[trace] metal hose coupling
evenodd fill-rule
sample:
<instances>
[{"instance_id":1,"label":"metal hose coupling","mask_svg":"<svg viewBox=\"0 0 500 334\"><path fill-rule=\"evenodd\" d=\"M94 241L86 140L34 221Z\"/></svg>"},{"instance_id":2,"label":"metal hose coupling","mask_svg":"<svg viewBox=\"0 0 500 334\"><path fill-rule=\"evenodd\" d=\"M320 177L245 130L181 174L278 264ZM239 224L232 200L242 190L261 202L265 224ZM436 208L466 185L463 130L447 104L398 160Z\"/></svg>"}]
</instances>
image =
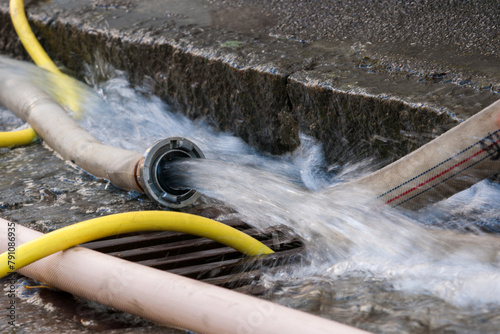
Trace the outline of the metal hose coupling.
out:
<instances>
[{"instance_id":1,"label":"metal hose coupling","mask_svg":"<svg viewBox=\"0 0 500 334\"><path fill-rule=\"evenodd\" d=\"M144 157L139 163L137 179L146 194L153 200L169 208L179 208L187 206L196 201L201 194L193 189L180 189L169 186L165 176L165 172L168 163L178 158L206 158L199 147L189 140L181 137L170 137L158 141L145 152Z\"/></svg>"}]
</instances>

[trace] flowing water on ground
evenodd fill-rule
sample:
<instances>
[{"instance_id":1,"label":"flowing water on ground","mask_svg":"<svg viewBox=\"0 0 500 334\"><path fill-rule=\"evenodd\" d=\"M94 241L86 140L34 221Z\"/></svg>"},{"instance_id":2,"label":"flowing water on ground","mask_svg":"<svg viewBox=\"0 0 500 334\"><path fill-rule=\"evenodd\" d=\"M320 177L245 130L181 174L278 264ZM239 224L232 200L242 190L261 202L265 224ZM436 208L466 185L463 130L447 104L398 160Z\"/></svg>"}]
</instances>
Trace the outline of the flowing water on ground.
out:
<instances>
[{"instance_id":1,"label":"flowing water on ground","mask_svg":"<svg viewBox=\"0 0 500 334\"><path fill-rule=\"evenodd\" d=\"M184 136L195 142L207 156L206 160L177 161L170 171L176 171L174 177L180 185L194 187L234 208L248 223L261 228L282 223L290 227L305 241L308 252L301 263L265 274L260 283L268 288L263 298L376 332L407 333L497 332L500 327L500 238L500 185L487 180L445 201L416 213L404 213L379 205L361 190L347 186L347 181L358 177L375 168L371 161L341 166L328 166L323 159L321 145L306 136L301 136L302 144L298 150L285 156L275 157L259 153L234 136L214 131L201 121L194 122L175 112L148 91L147 83L142 87L131 87L123 74L105 66L89 67L85 77L97 94L85 91L85 116L78 122L104 143L141 152L157 140L170 136ZM40 78L39 71L28 69L12 69L36 80ZM4 111L1 119L13 127L19 124Z\"/></svg>"}]
</instances>

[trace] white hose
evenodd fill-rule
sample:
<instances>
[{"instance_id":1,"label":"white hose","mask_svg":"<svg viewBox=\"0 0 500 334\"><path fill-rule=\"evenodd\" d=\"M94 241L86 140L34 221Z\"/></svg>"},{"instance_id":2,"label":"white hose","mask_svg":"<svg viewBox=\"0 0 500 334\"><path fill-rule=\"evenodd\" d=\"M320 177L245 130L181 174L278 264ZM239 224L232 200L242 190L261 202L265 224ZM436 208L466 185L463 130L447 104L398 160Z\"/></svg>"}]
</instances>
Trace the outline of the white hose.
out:
<instances>
[{"instance_id":1,"label":"white hose","mask_svg":"<svg viewBox=\"0 0 500 334\"><path fill-rule=\"evenodd\" d=\"M465 189L482 180L500 171L500 100L434 140L395 162L370 175L345 186L360 186L369 189L375 196L388 205L410 209L417 209L425 205L439 201ZM70 116L42 90L20 76L10 74L7 61L0 68L0 103L31 125L34 129L49 145L66 159L73 162L94 176L106 179L118 187L142 192L147 189L150 181L142 180L140 176L144 161L141 154L104 145L76 124ZM154 199L156 195L148 193Z\"/></svg>"},{"instance_id":2,"label":"white hose","mask_svg":"<svg viewBox=\"0 0 500 334\"><path fill-rule=\"evenodd\" d=\"M41 89L32 84L26 79L16 75L9 75L8 67L0 66L0 103L30 125L45 142L65 159L71 161L89 173L97 177L106 179L119 188L143 192L136 179L136 166L142 157L140 153L105 145L83 129L66 113L64 109Z\"/></svg>"},{"instance_id":3,"label":"white hose","mask_svg":"<svg viewBox=\"0 0 500 334\"><path fill-rule=\"evenodd\" d=\"M123 260L81 247L75 247L47 257L19 270L21 274L54 287L126 312L134 314L164 325L191 330L199 333L230 334L239 334L254 333L258 334L275 333L337 333L342 334L367 333L361 330L250 296ZM16 246L42 235L41 233L16 224ZM0 253L8 250L8 221L0 218Z\"/></svg>"},{"instance_id":4,"label":"white hose","mask_svg":"<svg viewBox=\"0 0 500 334\"><path fill-rule=\"evenodd\" d=\"M45 142L65 159L71 161L87 172L99 178L104 178L119 188L144 192L153 200L162 205L173 208L179 208L187 206L195 202L201 194L194 189L178 192L163 184L158 174L162 170L162 164L167 163L172 152L191 158L204 158L203 154L196 145L185 138L177 137L166 138L155 143L145 152L144 157L138 152L121 149L103 144L97 139L80 127L46 92L17 71L12 71L12 67L30 67L30 65L0 57L0 103L30 125ZM79 87L74 79L66 77L65 82L73 81L73 88ZM45 73L49 79L51 74Z\"/></svg>"},{"instance_id":5,"label":"white hose","mask_svg":"<svg viewBox=\"0 0 500 334\"><path fill-rule=\"evenodd\" d=\"M366 187L373 192L375 196L388 205L410 209L417 209L431 203L437 202L463 190L488 177L500 172L500 101L497 101L470 118L439 137L393 163L361 179L347 185Z\"/></svg>"}]
</instances>

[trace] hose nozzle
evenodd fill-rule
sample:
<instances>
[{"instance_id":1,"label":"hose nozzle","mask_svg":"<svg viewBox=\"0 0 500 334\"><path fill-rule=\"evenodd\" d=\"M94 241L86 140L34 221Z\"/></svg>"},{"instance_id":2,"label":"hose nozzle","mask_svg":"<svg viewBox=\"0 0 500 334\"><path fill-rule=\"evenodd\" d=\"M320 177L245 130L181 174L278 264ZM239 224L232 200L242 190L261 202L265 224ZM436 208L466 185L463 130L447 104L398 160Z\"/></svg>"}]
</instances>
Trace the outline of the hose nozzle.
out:
<instances>
[{"instance_id":1,"label":"hose nozzle","mask_svg":"<svg viewBox=\"0 0 500 334\"><path fill-rule=\"evenodd\" d=\"M204 158L204 155L197 145L185 138L179 137L170 137L157 142L145 152L144 158L139 167L139 175L138 180L145 193L153 200L161 204L170 208L180 208L192 204L200 196L199 192L193 189L185 189L170 187L168 180L168 164L174 160L180 158Z\"/></svg>"}]
</instances>

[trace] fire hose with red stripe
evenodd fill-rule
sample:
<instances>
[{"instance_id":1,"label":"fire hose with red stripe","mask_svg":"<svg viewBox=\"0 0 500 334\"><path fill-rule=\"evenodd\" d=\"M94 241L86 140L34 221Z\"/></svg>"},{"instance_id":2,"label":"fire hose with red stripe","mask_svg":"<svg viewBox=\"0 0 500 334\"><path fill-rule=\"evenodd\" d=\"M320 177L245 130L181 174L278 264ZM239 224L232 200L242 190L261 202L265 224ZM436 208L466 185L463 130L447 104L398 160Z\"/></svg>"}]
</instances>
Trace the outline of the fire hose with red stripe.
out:
<instances>
[{"instance_id":1,"label":"fire hose with red stripe","mask_svg":"<svg viewBox=\"0 0 500 334\"><path fill-rule=\"evenodd\" d=\"M497 101L467 120L408 155L385 167L365 177L351 183L367 188L373 192L375 196L386 204L396 207L414 210L449 197L496 173L500 172L500 101Z\"/></svg>"}]
</instances>

